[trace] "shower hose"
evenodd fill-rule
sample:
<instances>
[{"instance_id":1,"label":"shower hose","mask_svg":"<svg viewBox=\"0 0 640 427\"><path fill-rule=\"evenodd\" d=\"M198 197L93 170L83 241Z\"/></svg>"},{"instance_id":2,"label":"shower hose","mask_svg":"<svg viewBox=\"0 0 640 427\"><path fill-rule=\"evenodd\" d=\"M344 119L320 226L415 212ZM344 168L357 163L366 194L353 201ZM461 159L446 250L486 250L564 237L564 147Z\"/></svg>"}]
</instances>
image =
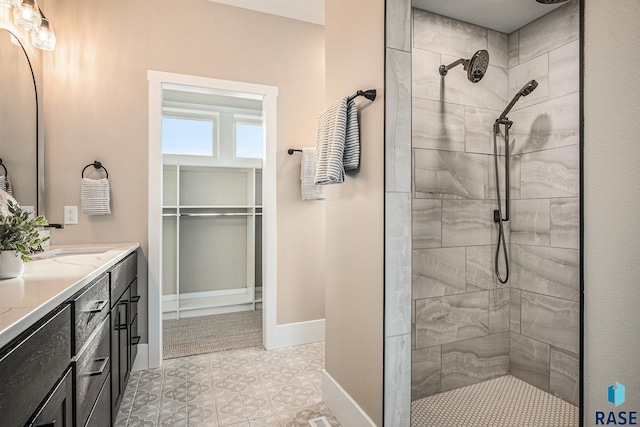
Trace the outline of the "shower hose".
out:
<instances>
[{"instance_id":1,"label":"shower hose","mask_svg":"<svg viewBox=\"0 0 640 427\"><path fill-rule=\"evenodd\" d=\"M505 204L509 203L509 198L508 159L509 129L511 122L505 121L503 122L497 121L494 125L494 157L497 203L498 208L494 215L494 220L497 224L498 232L498 239L495 256L494 266L497 279L504 284L508 282L509 276L509 266L504 227L504 222L508 221L508 205L507 208L507 218L503 218L502 211L502 207L500 191L500 183L498 157L497 138L500 128L500 123L505 124L505 159L506 165L505 172L506 192ZM505 273L504 277L500 274L499 261L501 252L503 255L505 266Z\"/></svg>"}]
</instances>

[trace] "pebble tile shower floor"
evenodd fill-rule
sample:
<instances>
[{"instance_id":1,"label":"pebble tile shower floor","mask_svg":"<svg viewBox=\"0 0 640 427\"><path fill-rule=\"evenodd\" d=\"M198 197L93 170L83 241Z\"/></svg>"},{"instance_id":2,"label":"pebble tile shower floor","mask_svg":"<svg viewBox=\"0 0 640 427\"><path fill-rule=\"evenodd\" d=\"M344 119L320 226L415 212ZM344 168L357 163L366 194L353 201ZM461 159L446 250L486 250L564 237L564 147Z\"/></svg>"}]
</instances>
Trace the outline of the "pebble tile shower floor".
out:
<instances>
[{"instance_id":1,"label":"pebble tile shower floor","mask_svg":"<svg viewBox=\"0 0 640 427\"><path fill-rule=\"evenodd\" d=\"M510 375L506 375L492 380L442 393L412 402L412 427L574 427L578 427L579 412L577 407L526 383Z\"/></svg>"},{"instance_id":2,"label":"pebble tile shower floor","mask_svg":"<svg viewBox=\"0 0 640 427\"><path fill-rule=\"evenodd\" d=\"M332 427L341 426L321 400L321 372L324 366L324 343L316 343L307 345L269 351L256 347L165 360L161 368L132 373L115 423L115 427L153 427L158 426L221 427L225 426L242 427L309 427L312 419L326 417Z\"/></svg>"}]
</instances>

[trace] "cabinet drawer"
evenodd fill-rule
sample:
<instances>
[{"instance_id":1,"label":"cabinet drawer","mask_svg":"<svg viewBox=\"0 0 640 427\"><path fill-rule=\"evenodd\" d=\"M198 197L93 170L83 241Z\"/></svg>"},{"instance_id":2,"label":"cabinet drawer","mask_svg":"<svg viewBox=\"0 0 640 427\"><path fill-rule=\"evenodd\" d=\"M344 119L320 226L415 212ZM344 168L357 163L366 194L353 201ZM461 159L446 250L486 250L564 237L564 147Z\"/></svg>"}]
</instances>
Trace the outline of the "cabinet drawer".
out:
<instances>
[{"instance_id":1,"label":"cabinet drawer","mask_svg":"<svg viewBox=\"0 0 640 427\"><path fill-rule=\"evenodd\" d=\"M87 422L86 427L111 427L111 412L109 387L110 381L108 377L102 387L98 397Z\"/></svg>"},{"instance_id":2,"label":"cabinet drawer","mask_svg":"<svg viewBox=\"0 0 640 427\"><path fill-rule=\"evenodd\" d=\"M109 275L105 274L88 287L79 295L74 298L71 302L73 308L75 331L75 341L73 354L77 354L82 348L91 335L104 319L109 311Z\"/></svg>"},{"instance_id":3,"label":"cabinet drawer","mask_svg":"<svg viewBox=\"0 0 640 427\"><path fill-rule=\"evenodd\" d=\"M135 278L137 275L137 253L134 252L115 266L111 271L111 305L113 306Z\"/></svg>"},{"instance_id":4,"label":"cabinet drawer","mask_svg":"<svg viewBox=\"0 0 640 427\"><path fill-rule=\"evenodd\" d=\"M86 347L77 359L75 372L76 378L76 387L75 391L76 401L76 421L78 426L84 426L86 422L103 385L110 372L111 366L109 333L110 319L108 315L103 321L94 335L91 336Z\"/></svg>"},{"instance_id":5,"label":"cabinet drawer","mask_svg":"<svg viewBox=\"0 0 640 427\"><path fill-rule=\"evenodd\" d=\"M62 309L47 320L43 321L3 349L0 359L0 426L23 426L34 413L50 392L61 377L68 366L71 358L71 308L66 304Z\"/></svg>"}]
</instances>

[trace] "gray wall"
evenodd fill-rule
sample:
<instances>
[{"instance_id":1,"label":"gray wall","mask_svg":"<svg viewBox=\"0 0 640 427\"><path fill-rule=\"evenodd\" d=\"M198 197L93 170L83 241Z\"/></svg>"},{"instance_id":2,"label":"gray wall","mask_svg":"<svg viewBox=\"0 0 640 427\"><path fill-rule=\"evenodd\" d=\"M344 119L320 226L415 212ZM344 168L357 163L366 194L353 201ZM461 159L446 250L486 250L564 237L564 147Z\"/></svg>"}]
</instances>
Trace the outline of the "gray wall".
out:
<instances>
[{"instance_id":1,"label":"gray wall","mask_svg":"<svg viewBox=\"0 0 640 427\"><path fill-rule=\"evenodd\" d=\"M414 336L412 358L412 399L416 399L510 373L577 405L578 398L579 302L579 164L578 9L575 1L526 26L510 36L414 9L412 149L413 153L413 177L412 200ZM511 275L508 285L498 283L493 273L493 259L497 237L491 214L496 205L492 125L513 95L532 77L540 84L530 96L521 99L508 117L515 122L511 130L511 220L507 227L511 261ZM491 65L484 79L475 85L469 82L462 68L451 70L443 80L437 72L438 65L469 57L477 49L489 49ZM501 177L504 181L503 163L500 159Z\"/></svg>"}]
</instances>

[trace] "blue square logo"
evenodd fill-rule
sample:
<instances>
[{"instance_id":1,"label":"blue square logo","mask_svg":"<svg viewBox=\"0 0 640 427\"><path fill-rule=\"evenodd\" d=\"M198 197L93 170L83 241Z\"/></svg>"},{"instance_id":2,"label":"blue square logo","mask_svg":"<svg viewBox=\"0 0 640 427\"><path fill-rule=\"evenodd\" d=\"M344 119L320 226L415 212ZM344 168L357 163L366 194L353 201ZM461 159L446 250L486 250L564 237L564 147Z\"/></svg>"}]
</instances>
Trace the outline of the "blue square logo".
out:
<instances>
[{"instance_id":1,"label":"blue square logo","mask_svg":"<svg viewBox=\"0 0 640 427\"><path fill-rule=\"evenodd\" d=\"M613 404L617 407L625 402L625 388L623 385L616 381L615 384L608 386L608 401Z\"/></svg>"}]
</instances>

